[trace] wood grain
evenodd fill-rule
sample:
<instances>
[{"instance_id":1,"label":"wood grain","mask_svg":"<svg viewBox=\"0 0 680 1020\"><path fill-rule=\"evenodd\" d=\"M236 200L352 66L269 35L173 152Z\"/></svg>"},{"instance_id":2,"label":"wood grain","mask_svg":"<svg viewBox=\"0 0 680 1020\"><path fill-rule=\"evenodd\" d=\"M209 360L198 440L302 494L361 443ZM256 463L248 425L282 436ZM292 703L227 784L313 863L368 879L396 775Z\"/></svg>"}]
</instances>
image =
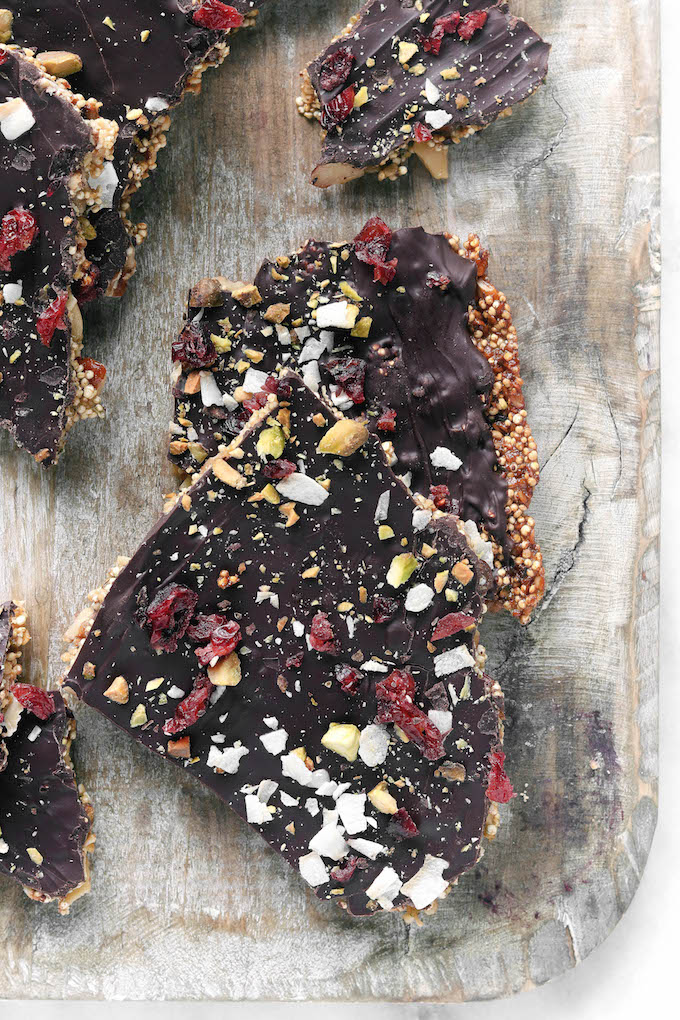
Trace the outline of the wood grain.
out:
<instances>
[{"instance_id":1,"label":"wood grain","mask_svg":"<svg viewBox=\"0 0 680 1020\"><path fill-rule=\"evenodd\" d=\"M518 326L529 410L544 469L533 507L546 558L547 597L528 628L500 616L485 624L492 669L506 691L509 714L507 749L519 798L503 810L502 832L479 866L420 931L388 916L356 923L314 897L260 839L188 777L184 781L85 708L79 710L78 764L96 805L98 838L93 893L66 919L32 904L6 881L0 887L0 995L6 997L457 1000L498 997L547 980L585 957L609 933L635 893L653 835L656 808L659 404L658 381L658 0L609 0L605 12L586 0L524 0L512 6L554 44L549 82L521 111L452 151L450 181L434 182L417 166L395 186L365 179L332 193L317 192L305 180L319 147L318 132L295 114L296 72L355 9L357 1L277 0L256 31L235 40L231 59L175 117L170 145L143 197L151 234L126 300L89 313L90 350L109 365L108 421L78 426L60 467L48 474L1 440L3 549L0 594L26 598L34 635L32 665L35 680L54 682L59 674L60 634L88 591L120 552L131 552L155 517L172 479L163 455L170 410L168 349L190 284L203 275L251 276L263 258L286 252L311 235L338 239L354 235L369 214L379 213L392 225L479 232L492 251L491 278L509 296Z\"/></svg>"}]
</instances>

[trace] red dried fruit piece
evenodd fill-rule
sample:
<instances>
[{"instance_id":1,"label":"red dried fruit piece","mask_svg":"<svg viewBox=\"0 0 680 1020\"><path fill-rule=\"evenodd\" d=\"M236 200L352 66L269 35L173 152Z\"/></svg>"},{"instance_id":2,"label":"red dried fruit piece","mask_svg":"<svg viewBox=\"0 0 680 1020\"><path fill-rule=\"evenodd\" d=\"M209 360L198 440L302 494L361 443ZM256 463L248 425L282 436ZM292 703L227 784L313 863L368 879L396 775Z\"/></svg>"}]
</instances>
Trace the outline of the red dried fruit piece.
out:
<instances>
[{"instance_id":1,"label":"red dried fruit piece","mask_svg":"<svg viewBox=\"0 0 680 1020\"><path fill-rule=\"evenodd\" d=\"M285 459L277 459L265 465L262 470L265 477L272 479L281 479L286 477L295 472L297 468L295 464Z\"/></svg>"},{"instance_id":2,"label":"red dried fruit piece","mask_svg":"<svg viewBox=\"0 0 680 1020\"><path fill-rule=\"evenodd\" d=\"M343 692L351 695L355 695L363 678L362 674L355 668L346 664L339 664L335 666L335 676L340 685Z\"/></svg>"},{"instance_id":3,"label":"red dried fruit piece","mask_svg":"<svg viewBox=\"0 0 680 1020\"><path fill-rule=\"evenodd\" d=\"M92 372L92 378L87 380L89 384L93 386L98 390L102 387L106 376L106 367L101 363L89 357L77 358L77 360L84 372Z\"/></svg>"},{"instance_id":4,"label":"red dried fruit piece","mask_svg":"<svg viewBox=\"0 0 680 1020\"><path fill-rule=\"evenodd\" d=\"M355 95L355 89L351 86L348 87L327 103L322 106L321 119L321 126L327 129L337 125L347 119L353 108Z\"/></svg>"},{"instance_id":5,"label":"red dried fruit piece","mask_svg":"<svg viewBox=\"0 0 680 1020\"><path fill-rule=\"evenodd\" d=\"M201 27L212 30L225 30L240 27L244 20L243 16L233 7L216 0L203 0L198 9L193 12L192 17L193 22Z\"/></svg>"},{"instance_id":6,"label":"red dried fruit piece","mask_svg":"<svg viewBox=\"0 0 680 1020\"><path fill-rule=\"evenodd\" d=\"M332 359L326 363L326 367L339 387L356 405L365 402L364 388L366 369L366 364L362 359L346 357L347 358Z\"/></svg>"},{"instance_id":7,"label":"red dried fruit piece","mask_svg":"<svg viewBox=\"0 0 680 1020\"><path fill-rule=\"evenodd\" d=\"M447 486L443 484L430 486L430 497L436 508L443 512L451 512L453 508L453 500L450 491Z\"/></svg>"},{"instance_id":8,"label":"red dried fruit piece","mask_svg":"<svg viewBox=\"0 0 680 1020\"><path fill-rule=\"evenodd\" d=\"M431 641L435 642L459 633L476 622L474 617L461 613L450 613L440 619L435 628L431 637Z\"/></svg>"},{"instance_id":9,"label":"red dried fruit piece","mask_svg":"<svg viewBox=\"0 0 680 1020\"><path fill-rule=\"evenodd\" d=\"M36 323L36 329L43 345L50 346L51 341L55 330L66 330L66 325L65 316L67 301L67 294L64 293L57 296L38 317Z\"/></svg>"},{"instance_id":10,"label":"red dried fruit piece","mask_svg":"<svg viewBox=\"0 0 680 1020\"><path fill-rule=\"evenodd\" d=\"M411 838L419 834L418 827L406 809L402 807L398 809L396 813L391 816L389 828L394 834L403 838Z\"/></svg>"},{"instance_id":11,"label":"red dried fruit piece","mask_svg":"<svg viewBox=\"0 0 680 1020\"><path fill-rule=\"evenodd\" d=\"M427 275L426 282L427 287L431 289L437 288L444 292L448 288L451 282L450 277L442 274L438 274L431 270Z\"/></svg>"},{"instance_id":12,"label":"red dried fruit piece","mask_svg":"<svg viewBox=\"0 0 680 1020\"><path fill-rule=\"evenodd\" d=\"M487 21L488 15L488 11L472 11L465 15L457 30L459 37L467 41L471 39L475 32L482 28Z\"/></svg>"},{"instance_id":13,"label":"red dried fruit piece","mask_svg":"<svg viewBox=\"0 0 680 1020\"><path fill-rule=\"evenodd\" d=\"M241 639L241 631L238 622L228 620L217 624L211 633L209 642L206 646L195 649L195 653L202 665L208 665L214 657L222 658L228 656L234 651Z\"/></svg>"},{"instance_id":14,"label":"red dried fruit piece","mask_svg":"<svg viewBox=\"0 0 680 1020\"><path fill-rule=\"evenodd\" d=\"M492 751L489 755L490 767L486 792L487 798L493 802L506 803L516 796L512 785L504 769L505 754L501 751Z\"/></svg>"},{"instance_id":15,"label":"red dried fruit piece","mask_svg":"<svg viewBox=\"0 0 680 1020\"><path fill-rule=\"evenodd\" d=\"M99 295L99 284L101 273L99 269L95 266L91 265L86 275L73 285L73 291L78 303L81 307L93 300Z\"/></svg>"},{"instance_id":16,"label":"red dried fruit piece","mask_svg":"<svg viewBox=\"0 0 680 1020\"><path fill-rule=\"evenodd\" d=\"M357 856L351 855L342 864L338 864L333 867L330 872L331 877L334 881L341 882L346 882L350 880L357 868L358 860Z\"/></svg>"},{"instance_id":17,"label":"red dried fruit piece","mask_svg":"<svg viewBox=\"0 0 680 1020\"><path fill-rule=\"evenodd\" d=\"M0 270L7 271L11 270L10 261L11 257L19 252L28 250L33 243L38 232L37 223L33 215L28 211L21 209L11 209L2 219L0 226Z\"/></svg>"},{"instance_id":18,"label":"red dried fruit piece","mask_svg":"<svg viewBox=\"0 0 680 1020\"><path fill-rule=\"evenodd\" d=\"M268 395L264 390L260 390L244 401L243 402L242 407L246 410L251 413L260 409L266 405L268 397Z\"/></svg>"},{"instance_id":19,"label":"red dried fruit piece","mask_svg":"<svg viewBox=\"0 0 680 1020\"><path fill-rule=\"evenodd\" d=\"M388 262L387 258L392 238L392 232L380 217L375 216L369 219L354 241L356 255L359 260L373 267L374 271L374 282L388 283L395 277L398 260L394 258Z\"/></svg>"},{"instance_id":20,"label":"red dried fruit piece","mask_svg":"<svg viewBox=\"0 0 680 1020\"><path fill-rule=\"evenodd\" d=\"M8 54L4 51L0 51L0 65L5 63L8 58Z\"/></svg>"},{"instance_id":21,"label":"red dried fruit piece","mask_svg":"<svg viewBox=\"0 0 680 1020\"><path fill-rule=\"evenodd\" d=\"M269 376L262 388L266 393L274 393L280 401L289 399L292 394L292 386L284 380L278 379L274 376Z\"/></svg>"},{"instance_id":22,"label":"red dried fruit piece","mask_svg":"<svg viewBox=\"0 0 680 1020\"><path fill-rule=\"evenodd\" d=\"M163 731L167 736L172 736L187 729L197 721L205 712L213 687L207 677L199 676L195 681L191 692L179 703L172 719L166 721L163 727Z\"/></svg>"},{"instance_id":23,"label":"red dried fruit piece","mask_svg":"<svg viewBox=\"0 0 680 1020\"><path fill-rule=\"evenodd\" d=\"M344 84L349 76L352 65L355 59L354 55L348 46L343 46L328 56L320 68L319 81L321 88L325 91L331 91Z\"/></svg>"},{"instance_id":24,"label":"red dried fruit piece","mask_svg":"<svg viewBox=\"0 0 680 1020\"><path fill-rule=\"evenodd\" d=\"M373 597L372 608L372 614L373 620L377 623L381 623L386 622L392 619L400 607L400 603L396 600L386 596L377 595Z\"/></svg>"},{"instance_id":25,"label":"red dried fruit piece","mask_svg":"<svg viewBox=\"0 0 680 1020\"><path fill-rule=\"evenodd\" d=\"M445 35L454 33L458 27L461 17L460 12L453 12L447 15L444 15L436 19L429 35L423 35L419 33L419 37L425 51L438 55L440 51L442 41Z\"/></svg>"},{"instance_id":26,"label":"red dried fruit piece","mask_svg":"<svg viewBox=\"0 0 680 1020\"><path fill-rule=\"evenodd\" d=\"M311 648L319 652L331 654L337 654L337 644L333 628L326 613L318 612L313 618L309 634L310 644Z\"/></svg>"},{"instance_id":27,"label":"red dried fruit piece","mask_svg":"<svg viewBox=\"0 0 680 1020\"><path fill-rule=\"evenodd\" d=\"M431 129L421 122L419 122L414 125L413 133L415 141L422 143L431 140L433 136Z\"/></svg>"},{"instance_id":28,"label":"red dried fruit piece","mask_svg":"<svg viewBox=\"0 0 680 1020\"><path fill-rule=\"evenodd\" d=\"M178 584L168 584L158 591L146 611L146 625L151 627L150 644L156 650L171 652L176 651L179 639L184 636L198 601L198 595L186 587Z\"/></svg>"},{"instance_id":29,"label":"red dried fruit piece","mask_svg":"<svg viewBox=\"0 0 680 1020\"><path fill-rule=\"evenodd\" d=\"M187 628L186 635L189 639L195 642L200 642L209 640L215 628L227 622L227 618L219 614L197 614L193 619L191 625Z\"/></svg>"},{"instance_id":30,"label":"red dried fruit piece","mask_svg":"<svg viewBox=\"0 0 680 1020\"><path fill-rule=\"evenodd\" d=\"M53 695L46 691L29 684L21 683L13 683L10 688L11 692L24 708L28 709L39 719L45 721L54 713L55 707Z\"/></svg>"},{"instance_id":31,"label":"red dried fruit piece","mask_svg":"<svg viewBox=\"0 0 680 1020\"><path fill-rule=\"evenodd\" d=\"M183 328L180 334L172 343L172 361L179 361L184 368L199 369L212 365L217 360L217 352L211 339L203 336L200 331L190 324Z\"/></svg>"},{"instance_id":32,"label":"red dried fruit piece","mask_svg":"<svg viewBox=\"0 0 680 1020\"><path fill-rule=\"evenodd\" d=\"M442 734L425 713L413 703L415 692L415 683L410 673L405 670L394 670L389 676L376 684L376 693L378 708L377 720L381 723L393 723L400 727L406 735L422 752L428 760L436 760L444 755L445 751Z\"/></svg>"},{"instance_id":33,"label":"red dried fruit piece","mask_svg":"<svg viewBox=\"0 0 680 1020\"><path fill-rule=\"evenodd\" d=\"M285 668L294 669L298 669L301 667L304 657L304 653L301 652L295 655L290 655L285 661Z\"/></svg>"},{"instance_id":34,"label":"red dried fruit piece","mask_svg":"<svg viewBox=\"0 0 680 1020\"><path fill-rule=\"evenodd\" d=\"M377 419L376 424L377 429L384 431L395 432L397 411L386 407Z\"/></svg>"}]
</instances>

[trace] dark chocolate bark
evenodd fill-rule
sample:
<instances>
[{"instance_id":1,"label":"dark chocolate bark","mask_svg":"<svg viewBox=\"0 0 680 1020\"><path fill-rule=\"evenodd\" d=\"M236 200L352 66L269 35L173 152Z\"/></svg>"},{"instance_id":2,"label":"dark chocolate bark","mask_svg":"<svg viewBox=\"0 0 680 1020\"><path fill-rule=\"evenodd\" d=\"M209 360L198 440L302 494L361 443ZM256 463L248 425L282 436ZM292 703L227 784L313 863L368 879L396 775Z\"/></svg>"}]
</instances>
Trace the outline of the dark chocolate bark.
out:
<instances>
[{"instance_id":1,"label":"dark chocolate bark","mask_svg":"<svg viewBox=\"0 0 680 1020\"><path fill-rule=\"evenodd\" d=\"M82 698L146 746L194 774L243 817L325 898L341 898L356 915L392 905L426 907L478 859L489 801L485 792L492 753L499 747L499 693L481 673L475 632L491 582L491 571L469 548L456 518L419 508L385 463L379 442L356 421L344 419L337 426L327 407L291 373L260 413L262 419L227 460L217 458L148 536L112 586L65 681ZM384 686L404 682L414 687L413 697L390 702Z\"/></svg>"},{"instance_id":2,"label":"dark chocolate bark","mask_svg":"<svg viewBox=\"0 0 680 1020\"><path fill-rule=\"evenodd\" d=\"M477 265L453 252L446 236L427 234L421 227L394 231L385 259L396 261L394 277L386 284L374 281L376 268L360 259L361 243L333 244L310 240L297 255L264 263L255 279L256 294L241 285L230 293L225 280L203 281L191 293L186 325L172 353L182 371L175 383L176 422L170 450L176 463L190 471L240 429L244 413L232 397L257 386L281 365L298 368L311 383L319 376L321 393L338 402L346 415L368 413L369 426L383 442L392 442L396 456L395 472L406 477L413 491L428 496L432 485L445 485L460 517L486 529L507 555L510 549L506 531L506 483L498 465L491 428L484 411L494 379L489 364L474 346L467 327L468 308L475 302ZM316 327L344 306L348 309L347 327ZM198 388L196 340L209 350L201 356L207 372ZM344 388L336 379L348 375Z\"/></svg>"},{"instance_id":3,"label":"dark chocolate bark","mask_svg":"<svg viewBox=\"0 0 680 1020\"><path fill-rule=\"evenodd\" d=\"M77 109L60 93L52 89L42 72L18 53L0 46L0 103L14 103L21 120L0 137L0 214L3 219L0 280L4 301L0 307L0 424L11 432L17 442L40 460L56 460L74 393L70 367L72 328L66 304L75 271L78 230L77 212L69 188L69 176L82 168L84 157L95 148L91 133ZM3 243L14 228L12 218L26 214L35 222L35 236L20 243L27 246L8 255ZM4 118L0 125L6 129L11 118Z\"/></svg>"},{"instance_id":4,"label":"dark chocolate bark","mask_svg":"<svg viewBox=\"0 0 680 1020\"><path fill-rule=\"evenodd\" d=\"M88 883L87 845L90 839L91 820L79 793L69 755L69 748L75 732L73 718L60 693L42 691L22 684L22 697L27 698L27 691L40 698L39 715L27 707L23 709L15 732L7 738L8 761L5 769L0 773L0 872L21 883L31 898L42 902L59 901L61 912L67 913L74 894L84 891Z\"/></svg>"},{"instance_id":5,"label":"dark chocolate bark","mask_svg":"<svg viewBox=\"0 0 680 1020\"><path fill-rule=\"evenodd\" d=\"M364 6L359 20L329 46L307 69L323 126L327 128L320 162L312 174L312 182L323 188L361 174L367 168L382 165L396 152L415 143L424 145L434 137L437 142L451 141L485 127L510 107L531 95L547 77L549 47L525 22L511 15L505 2L490 4L488 0L427 0L417 3L401 0L372 0Z\"/></svg>"},{"instance_id":6,"label":"dark chocolate bark","mask_svg":"<svg viewBox=\"0 0 680 1020\"><path fill-rule=\"evenodd\" d=\"M89 244L87 255L97 269L96 289L116 288L133 243L123 220L117 214L129 178L145 174L144 164L155 131L161 129L168 110L179 102L187 87L194 88L193 76L206 64L219 63L224 56L229 30L210 30L194 20L204 4L196 0L134 0L112 3L88 0L7 0L7 7L13 14L13 41L38 50L75 52L82 62L82 70L68 76L74 91L101 102L101 114L120 125L113 165L119 182L112 200L114 214L104 211L92 221L98 237ZM228 9L247 19L268 0L234 0Z\"/></svg>"}]
</instances>

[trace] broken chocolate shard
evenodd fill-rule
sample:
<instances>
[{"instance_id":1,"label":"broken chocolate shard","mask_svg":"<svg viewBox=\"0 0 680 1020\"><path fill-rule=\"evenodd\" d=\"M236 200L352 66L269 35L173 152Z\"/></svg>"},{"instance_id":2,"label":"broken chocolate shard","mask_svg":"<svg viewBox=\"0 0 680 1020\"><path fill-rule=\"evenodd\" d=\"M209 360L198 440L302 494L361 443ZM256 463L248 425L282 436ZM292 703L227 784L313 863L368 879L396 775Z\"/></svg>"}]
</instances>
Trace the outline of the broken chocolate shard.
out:
<instances>
[{"instance_id":1,"label":"broken chocolate shard","mask_svg":"<svg viewBox=\"0 0 680 1020\"><path fill-rule=\"evenodd\" d=\"M529 97L545 81L550 47L522 20L513 16L504 0L424 0L416 5L396 0L368 0L357 17L303 73L303 89L297 105L307 118L317 118L326 131L320 161L312 173L312 183L323 188L356 178L368 170L377 170L382 177L392 179L405 171L408 157L415 152L436 177L446 177L446 146L479 131Z\"/></svg>"},{"instance_id":2,"label":"broken chocolate shard","mask_svg":"<svg viewBox=\"0 0 680 1020\"><path fill-rule=\"evenodd\" d=\"M80 100L43 70L29 54L0 46L0 215L0 398L0 424L39 461L52 464L59 456L67 431L78 419L102 414L98 398L99 385L92 385L82 358L82 320L72 290L75 282L88 273L83 225L89 212L96 212L102 201L101 186L93 183L90 175L109 165L116 126L101 118L85 119Z\"/></svg>"},{"instance_id":3,"label":"broken chocolate shard","mask_svg":"<svg viewBox=\"0 0 680 1020\"><path fill-rule=\"evenodd\" d=\"M9 601L0 607L0 848L0 873L20 883L30 898L42 902L57 901L60 913L68 913L72 903L89 890L90 856L94 845L91 804L83 788L77 785L70 754L75 734L75 722L60 693L19 682L21 649L29 640L25 615L21 607Z\"/></svg>"},{"instance_id":4,"label":"broken chocolate shard","mask_svg":"<svg viewBox=\"0 0 680 1020\"><path fill-rule=\"evenodd\" d=\"M322 899L339 899L354 915L395 908L417 910L428 906L479 859L485 822L492 808L485 792L491 752L500 747L501 692L483 676L475 627L492 584L492 570L469 547L461 521L414 500L386 464L380 442L357 419L339 418L293 374L287 373L227 452L206 463L201 476L151 532L112 584L83 644L81 623L71 632L77 654L64 683L141 743L191 772L243 817L300 873ZM452 606L469 614L474 625L432 645L430 635ZM459 764L463 782L450 782L438 768L447 761ZM482 733L477 723L491 711L498 720L493 733ZM440 681L444 686L446 708L440 691L435 708L424 694Z\"/></svg>"},{"instance_id":5,"label":"broken chocolate shard","mask_svg":"<svg viewBox=\"0 0 680 1020\"><path fill-rule=\"evenodd\" d=\"M92 219L93 236L88 241L87 255L96 270L90 284L98 293L120 296L135 268L135 249L145 235L145 226L131 222L130 198L155 166L157 152L164 144L172 110L187 92L199 92L203 70L219 65L229 52L227 41L236 29L251 22L268 0L237 0L228 5L212 0L144 0L103 6L96 0L7 0L7 8L12 14L12 42L41 51L60 51L76 55L82 67L68 75L73 91L95 99L101 104L100 113L119 126L109 177L111 187L108 207Z\"/></svg>"},{"instance_id":6,"label":"broken chocolate shard","mask_svg":"<svg viewBox=\"0 0 680 1020\"><path fill-rule=\"evenodd\" d=\"M414 492L435 500L438 509L456 512L466 523L479 555L496 567L500 602L525 621L542 594L542 563L527 510L538 476L538 462L521 395L516 335L506 303L484 276L487 256L474 238L465 245L445 234L427 234L421 227L392 231L375 216L350 244L309 241L298 253L264 263L251 286L215 279L193 289L185 324L173 347L176 412L170 446L172 460L188 472L195 470L237 433L282 366L298 369L308 384L347 416L366 416L367 427L382 441L394 468Z\"/></svg>"}]
</instances>

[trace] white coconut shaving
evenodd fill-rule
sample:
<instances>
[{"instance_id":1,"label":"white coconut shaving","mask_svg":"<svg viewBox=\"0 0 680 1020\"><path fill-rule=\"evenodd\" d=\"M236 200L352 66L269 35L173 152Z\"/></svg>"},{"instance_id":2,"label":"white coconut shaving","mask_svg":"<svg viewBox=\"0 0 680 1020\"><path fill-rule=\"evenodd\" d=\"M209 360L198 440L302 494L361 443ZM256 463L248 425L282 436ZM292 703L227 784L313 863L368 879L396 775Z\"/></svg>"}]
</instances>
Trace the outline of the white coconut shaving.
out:
<instances>
[{"instance_id":1,"label":"white coconut shaving","mask_svg":"<svg viewBox=\"0 0 680 1020\"><path fill-rule=\"evenodd\" d=\"M424 863L417 873L407 882L403 885L401 892L409 897L417 909L425 909L444 893L449 883L442 877L444 871L450 866L448 861L427 854Z\"/></svg>"},{"instance_id":2,"label":"white coconut shaving","mask_svg":"<svg viewBox=\"0 0 680 1020\"><path fill-rule=\"evenodd\" d=\"M320 855L314 852L310 852L299 859L298 866L302 877L311 887L316 887L325 883L329 880L329 873Z\"/></svg>"},{"instance_id":3,"label":"white coconut shaving","mask_svg":"<svg viewBox=\"0 0 680 1020\"><path fill-rule=\"evenodd\" d=\"M288 732L282 728L262 734L259 738L266 750L270 753L275 755L279 755L285 750L288 737Z\"/></svg>"},{"instance_id":4,"label":"white coconut shaving","mask_svg":"<svg viewBox=\"0 0 680 1020\"><path fill-rule=\"evenodd\" d=\"M321 506L330 495L320 484L310 477L299 472L294 472L276 483L276 489L286 499L314 506Z\"/></svg>"},{"instance_id":5,"label":"white coconut shaving","mask_svg":"<svg viewBox=\"0 0 680 1020\"><path fill-rule=\"evenodd\" d=\"M438 677L448 675L475 665L475 661L467 647L463 645L452 649L440 654L434 658L435 675Z\"/></svg>"},{"instance_id":6,"label":"white coconut shaving","mask_svg":"<svg viewBox=\"0 0 680 1020\"><path fill-rule=\"evenodd\" d=\"M405 602L405 609L409 612L421 612L430 606L434 598L434 590L424 583L419 583L408 591Z\"/></svg>"},{"instance_id":7,"label":"white coconut shaving","mask_svg":"<svg viewBox=\"0 0 680 1020\"><path fill-rule=\"evenodd\" d=\"M449 449L440 446L430 453L430 458L432 465L436 468L441 468L453 471L459 470L463 462Z\"/></svg>"},{"instance_id":8,"label":"white coconut shaving","mask_svg":"<svg viewBox=\"0 0 680 1020\"><path fill-rule=\"evenodd\" d=\"M387 757L389 746L389 737L387 729L383 726L371 723L361 731L358 753L362 761L369 767L375 767L381 765Z\"/></svg>"}]
</instances>

